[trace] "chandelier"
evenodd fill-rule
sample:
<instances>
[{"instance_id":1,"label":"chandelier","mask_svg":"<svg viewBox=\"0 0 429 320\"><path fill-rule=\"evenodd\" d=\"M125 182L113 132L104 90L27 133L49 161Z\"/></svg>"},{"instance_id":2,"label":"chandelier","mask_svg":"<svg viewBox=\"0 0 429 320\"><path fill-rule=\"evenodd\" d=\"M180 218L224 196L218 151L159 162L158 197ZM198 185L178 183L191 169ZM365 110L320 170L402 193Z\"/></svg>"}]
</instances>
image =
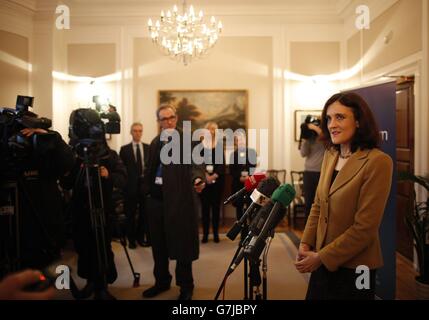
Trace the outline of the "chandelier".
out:
<instances>
[{"instance_id":1,"label":"chandelier","mask_svg":"<svg viewBox=\"0 0 429 320\"><path fill-rule=\"evenodd\" d=\"M183 62L186 67L193 59L202 57L215 45L222 30L222 25L221 21L217 21L213 15L207 25L204 21L204 15L202 11L196 14L192 5L188 9L184 0L182 14L178 13L178 9L175 4L171 12L169 9L165 14L162 10L159 19L153 24L152 19L148 19L148 27L152 41L160 47L161 51L175 60Z\"/></svg>"}]
</instances>

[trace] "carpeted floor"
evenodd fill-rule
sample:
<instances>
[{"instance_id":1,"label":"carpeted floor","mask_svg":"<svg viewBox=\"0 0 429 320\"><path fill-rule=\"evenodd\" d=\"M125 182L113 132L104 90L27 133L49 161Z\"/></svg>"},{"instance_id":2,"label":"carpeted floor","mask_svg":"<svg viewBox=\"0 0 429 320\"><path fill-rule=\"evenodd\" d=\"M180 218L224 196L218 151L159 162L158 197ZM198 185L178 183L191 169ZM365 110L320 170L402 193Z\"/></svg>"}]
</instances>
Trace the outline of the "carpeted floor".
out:
<instances>
[{"instance_id":1,"label":"carpeted floor","mask_svg":"<svg viewBox=\"0 0 429 320\"><path fill-rule=\"evenodd\" d=\"M268 257L267 287L269 300L299 300L304 299L308 281L308 275L303 275L297 272L293 264L296 253L296 248L293 242L283 233L277 233L272 241ZM193 270L195 286L193 300L213 300L238 245L238 240L232 241L222 235L220 243L209 242L200 246L200 258L193 265ZM141 274L140 287L132 288L133 280L132 274L123 248L118 242L114 242L113 247L115 255L115 261L118 271L118 278L113 285L109 286L109 290L117 299L134 300L142 300L141 292L154 283L154 278L152 273L153 263L151 248L145 248L139 247L134 250L128 250L135 270ZM244 298L243 269L242 263L228 279L226 286L225 300L240 300ZM180 290L175 284L174 273L175 261L170 262L170 271L173 276L172 288L153 299L172 300L177 299ZM64 263L72 267L74 279L80 288L86 282L75 275L76 256L69 251L65 256ZM57 297L61 299L73 299L68 291L64 291ZM219 299L223 299L221 294Z\"/></svg>"}]
</instances>

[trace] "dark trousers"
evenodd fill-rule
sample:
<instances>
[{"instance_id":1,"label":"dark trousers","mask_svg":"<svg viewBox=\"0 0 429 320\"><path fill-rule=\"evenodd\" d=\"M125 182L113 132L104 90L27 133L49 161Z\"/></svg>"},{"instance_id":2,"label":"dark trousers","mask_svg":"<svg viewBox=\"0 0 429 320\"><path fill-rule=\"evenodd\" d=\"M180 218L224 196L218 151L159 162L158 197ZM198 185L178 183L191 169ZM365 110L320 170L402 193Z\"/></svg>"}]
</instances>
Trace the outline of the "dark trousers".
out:
<instances>
[{"instance_id":1,"label":"dark trousers","mask_svg":"<svg viewBox=\"0 0 429 320\"><path fill-rule=\"evenodd\" d=\"M314 271L311 275L308 289L306 297L306 300L375 300L375 284L376 270L370 270L369 289L358 290L356 286L356 279L361 275L356 273L354 269L340 268L334 272L329 271L322 265L318 270Z\"/></svg>"},{"instance_id":2,"label":"dark trousers","mask_svg":"<svg viewBox=\"0 0 429 320\"><path fill-rule=\"evenodd\" d=\"M164 209L163 202L153 198L146 198L146 212L148 213L149 231L151 238L151 245L154 262L154 268L153 272L157 286L166 286L170 284L172 277L169 271L169 259L165 228L164 215ZM183 261L177 260L175 272L176 280L176 284L182 288L191 289L194 287L192 271L192 261Z\"/></svg>"},{"instance_id":3,"label":"dark trousers","mask_svg":"<svg viewBox=\"0 0 429 320\"><path fill-rule=\"evenodd\" d=\"M134 242L137 240L144 242L150 242L149 234L148 229L147 219L144 206L145 204L144 197L139 194L135 194L131 195L127 195L125 203L125 210L127 217L127 235L129 242Z\"/></svg>"},{"instance_id":4,"label":"dark trousers","mask_svg":"<svg viewBox=\"0 0 429 320\"><path fill-rule=\"evenodd\" d=\"M218 232L220 215L220 205L221 191L214 190L203 191L200 197L201 201L202 211L203 234L206 239L209 233L210 223L210 211L211 213L211 218L213 233L214 236L218 236Z\"/></svg>"},{"instance_id":5,"label":"dark trousers","mask_svg":"<svg viewBox=\"0 0 429 320\"><path fill-rule=\"evenodd\" d=\"M309 216L311 209L315 196L320 176L320 172L316 172L304 171L303 180L303 187L305 202L305 209L306 219Z\"/></svg>"}]
</instances>

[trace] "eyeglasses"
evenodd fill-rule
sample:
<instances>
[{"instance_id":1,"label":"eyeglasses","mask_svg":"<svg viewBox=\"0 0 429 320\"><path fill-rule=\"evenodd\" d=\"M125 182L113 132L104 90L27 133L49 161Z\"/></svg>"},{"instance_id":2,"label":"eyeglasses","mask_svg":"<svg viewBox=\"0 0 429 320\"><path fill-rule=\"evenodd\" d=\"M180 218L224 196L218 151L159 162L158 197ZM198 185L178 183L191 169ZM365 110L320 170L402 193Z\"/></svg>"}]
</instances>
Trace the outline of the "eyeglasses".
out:
<instances>
[{"instance_id":1,"label":"eyeglasses","mask_svg":"<svg viewBox=\"0 0 429 320\"><path fill-rule=\"evenodd\" d=\"M164 118L160 118L159 121L162 122L166 122L171 120L175 120L176 119L176 115L175 115L168 117Z\"/></svg>"}]
</instances>

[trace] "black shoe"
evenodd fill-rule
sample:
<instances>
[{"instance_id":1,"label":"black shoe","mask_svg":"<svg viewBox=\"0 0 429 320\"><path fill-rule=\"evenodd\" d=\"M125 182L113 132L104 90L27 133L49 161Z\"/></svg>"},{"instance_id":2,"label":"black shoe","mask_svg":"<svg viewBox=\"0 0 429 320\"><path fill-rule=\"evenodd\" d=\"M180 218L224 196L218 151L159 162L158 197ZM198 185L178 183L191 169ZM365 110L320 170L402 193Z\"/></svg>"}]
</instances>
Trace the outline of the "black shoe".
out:
<instances>
[{"instance_id":1,"label":"black shoe","mask_svg":"<svg viewBox=\"0 0 429 320\"><path fill-rule=\"evenodd\" d=\"M180 296L179 294L178 300L192 300L193 290L194 289L183 289L183 287L180 291Z\"/></svg>"},{"instance_id":2,"label":"black shoe","mask_svg":"<svg viewBox=\"0 0 429 320\"><path fill-rule=\"evenodd\" d=\"M149 242L147 241L137 240L137 243L142 247L149 247L151 246Z\"/></svg>"},{"instance_id":3,"label":"black shoe","mask_svg":"<svg viewBox=\"0 0 429 320\"><path fill-rule=\"evenodd\" d=\"M202 243L207 243L208 241L208 236L203 236Z\"/></svg>"},{"instance_id":4,"label":"black shoe","mask_svg":"<svg viewBox=\"0 0 429 320\"><path fill-rule=\"evenodd\" d=\"M219 243L220 239L219 241L219 236L218 235L214 235L214 241L215 243Z\"/></svg>"},{"instance_id":5,"label":"black shoe","mask_svg":"<svg viewBox=\"0 0 429 320\"><path fill-rule=\"evenodd\" d=\"M90 298L89 297L93 294L94 290L94 283L92 282L87 282L87 283L83 289L82 290L76 289L77 290L72 290L72 294L74 298L78 300Z\"/></svg>"},{"instance_id":6,"label":"black shoe","mask_svg":"<svg viewBox=\"0 0 429 320\"><path fill-rule=\"evenodd\" d=\"M128 246L130 250L131 249L136 249L137 247L135 242L133 241L134 242L129 242Z\"/></svg>"},{"instance_id":7,"label":"black shoe","mask_svg":"<svg viewBox=\"0 0 429 320\"><path fill-rule=\"evenodd\" d=\"M142 296L146 298L151 298L156 296L163 292L168 290L170 289L170 285L166 286L159 286L155 285L143 291Z\"/></svg>"}]
</instances>

